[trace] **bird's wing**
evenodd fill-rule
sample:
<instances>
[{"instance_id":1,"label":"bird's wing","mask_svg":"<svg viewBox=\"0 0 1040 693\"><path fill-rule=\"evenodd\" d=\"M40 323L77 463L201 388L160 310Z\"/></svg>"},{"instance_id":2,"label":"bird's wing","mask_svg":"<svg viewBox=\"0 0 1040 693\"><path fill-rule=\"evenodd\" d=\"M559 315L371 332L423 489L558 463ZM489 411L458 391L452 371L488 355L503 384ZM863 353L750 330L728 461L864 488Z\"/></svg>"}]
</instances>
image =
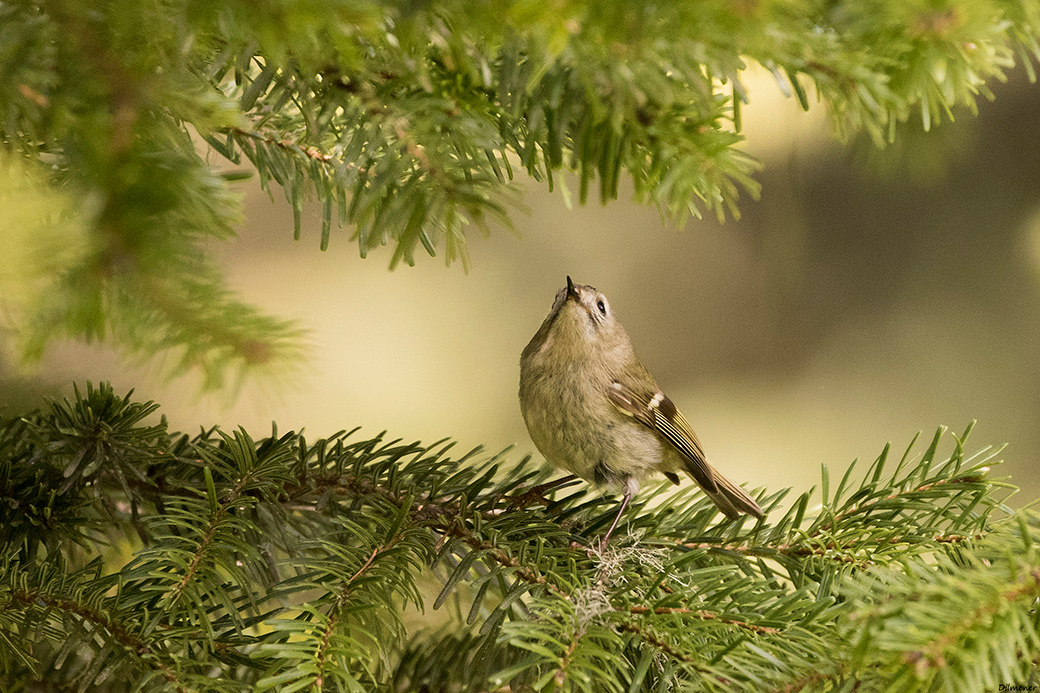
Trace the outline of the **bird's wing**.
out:
<instances>
[{"instance_id":1,"label":"bird's wing","mask_svg":"<svg viewBox=\"0 0 1040 693\"><path fill-rule=\"evenodd\" d=\"M614 405L624 414L633 418L639 423L663 436L671 445L683 455L687 462L686 467L697 483L708 493L717 493L719 489L713 469L708 464L699 440L673 402L659 390L651 392L638 392L616 381L608 389L608 396Z\"/></svg>"}]
</instances>

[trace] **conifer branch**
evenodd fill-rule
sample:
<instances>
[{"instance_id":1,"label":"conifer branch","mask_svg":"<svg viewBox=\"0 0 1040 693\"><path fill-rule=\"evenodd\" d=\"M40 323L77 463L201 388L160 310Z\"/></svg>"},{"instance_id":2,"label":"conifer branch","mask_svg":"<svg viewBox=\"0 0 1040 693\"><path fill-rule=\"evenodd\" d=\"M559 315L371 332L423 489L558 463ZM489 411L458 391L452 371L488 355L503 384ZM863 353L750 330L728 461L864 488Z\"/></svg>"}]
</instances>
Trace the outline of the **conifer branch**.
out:
<instances>
[{"instance_id":1,"label":"conifer branch","mask_svg":"<svg viewBox=\"0 0 1040 693\"><path fill-rule=\"evenodd\" d=\"M159 672L165 680L174 686L177 693L190 693L189 689L180 682L173 665L165 654L155 651L147 642L131 632L127 624L120 622L89 604L71 598L58 596L39 589L11 589L9 605L17 605L31 611L40 606L45 606L62 614L70 614L107 632L129 653L146 666Z\"/></svg>"},{"instance_id":2,"label":"conifer branch","mask_svg":"<svg viewBox=\"0 0 1040 693\"><path fill-rule=\"evenodd\" d=\"M851 543L845 546L839 546L833 543L815 546L801 543L787 544L780 544L773 546L741 545L731 545L724 543L690 542L675 541L677 545L687 549L696 550L706 550L710 552L730 552L752 557L768 557L780 554L793 557L802 558L812 556L824 558L837 562L864 567L870 563L855 558L843 551L852 547ZM896 537L888 541L892 543L900 542Z\"/></svg>"},{"instance_id":3,"label":"conifer branch","mask_svg":"<svg viewBox=\"0 0 1040 693\"><path fill-rule=\"evenodd\" d=\"M882 504L895 499L911 495L924 493L931 490L949 486L964 484L977 484L982 482L988 469L983 469L949 479L942 479L922 484L910 489L900 489L884 497L864 502L852 508L835 514L823 522L813 531L808 534L808 538L815 538L831 529L843 520L856 515L870 513Z\"/></svg>"},{"instance_id":4,"label":"conifer branch","mask_svg":"<svg viewBox=\"0 0 1040 693\"><path fill-rule=\"evenodd\" d=\"M294 238L302 235L306 200L315 197L321 209L321 250L344 228L363 256L387 245L390 265L415 262L421 252L469 267L469 231L507 227L519 201L514 166L553 190L564 172L578 177L578 199L616 200L627 176L638 201L655 204L677 227L704 213L735 218L741 194L758 195L757 163L741 150L740 106L754 97L743 77L751 60L772 71L778 88L808 110L815 95L841 135L865 132L879 145L896 138L901 123L917 118L925 128L993 96L988 85L1020 61L1032 79L1040 52L1040 19L1029 0L982 0L923 6L860 0L795 8L785 3L628 3L619 16L585 0L559 4L508 0L492 9L446 0L409 6L383 0L354 4L275 0L260 14L230 0L90 5L89 11L68 0L0 4L0 90L0 173L30 185L2 186L18 205L0 199L0 227L14 229L39 256L49 255L42 239L60 240L65 252L21 269L15 308L25 359L37 358L57 339L111 340L137 359L167 353L174 373L199 372L207 389L291 360L303 348L301 330L234 302L216 266L206 260L203 239L232 237L242 209L233 184L243 173L221 174L198 154L197 138L237 165L244 153L263 188L281 187L294 212ZM33 207L32 225L12 218L8 209Z\"/></svg>"},{"instance_id":5,"label":"conifer branch","mask_svg":"<svg viewBox=\"0 0 1040 693\"><path fill-rule=\"evenodd\" d=\"M169 594L169 601L174 604L181 596L185 588L196 575L201 563L207 552L212 550L212 543L229 511L240 498L250 479L244 476L228 493L224 501L220 503L210 518L207 526L195 549L187 563L187 568L179 582L174 586Z\"/></svg>"},{"instance_id":6,"label":"conifer branch","mask_svg":"<svg viewBox=\"0 0 1040 693\"><path fill-rule=\"evenodd\" d=\"M703 620L716 621L730 625L734 625L746 630L760 634L775 635L782 632L775 628L761 626L736 619L728 618L706 611L675 607L663 607L629 606L628 612L636 615L652 613L658 615L675 614L686 615Z\"/></svg>"},{"instance_id":7,"label":"conifer branch","mask_svg":"<svg viewBox=\"0 0 1040 693\"><path fill-rule=\"evenodd\" d=\"M0 689L19 677L92 686L102 671L112 672L101 693L143 686L220 691L341 686L362 688L520 690L552 685L646 691L677 683L711 691L746 689L781 691L934 684L965 690L1025 679L1040 655L1036 605L1040 592L1040 516L1022 510L1001 521L989 518L1012 488L981 470L996 463L990 450L966 457L962 435L947 459L939 461L940 433L918 461L907 451L895 472L883 473L884 454L857 480L850 469L833 493L824 474L822 509L808 510L809 491L753 527L722 522L713 504L691 488L661 485L634 500L625 521L629 528L607 555L588 551L614 512L613 500L583 490L563 492L545 473L495 458L451 457L444 443L427 446L340 434L310 443L294 432L259 440L207 430L190 439L143 422L155 408L91 386L71 400L0 424L0 494L17 502L0 506L0 657ZM94 532L62 533L64 524L98 527L107 540L145 541L129 564L93 562L89 570L36 563L30 557L45 554L80 562ZM449 610L438 633L410 633L401 604ZM66 518L44 536L18 529L46 516ZM134 532L127 499L134 498L146 532ZM759 496L764 508L779 498Z\"/></svg>"},{"instance_id":8,"label":"conifer branch","mask_svg":"<svg viewBox=\"0 0 1040 693\"><path fill-rule=\"evenodd\" d=\"M135 636L130 634L126 626L114 620L107 615L85 604L50 594L38 589L16 589L11 591L9 604L17 604L23 607L31 607L43 605L61 612L73 614L94 625L104 629L113 635L113 637L129 651L139 656L153 654L147 643Z\"/></svg>"},{"instance_id":9,"label":"conifer branch","mask_svg":"<svg viewBox=\"0 0 1040 693\"><path fill-rule=\"evenodd\" d=\"M323 690L330 641L339 621L340 610L346 605L348 596L353 589L355 581L365 573L381 554L391 550L401 539L401 535L396 535L383 545L375 547L366 561L345 582L328 613L328 619L319 635L319 645L315 656L317 671L315 686L317 690Z\"/></svg>"},{"instance_id":10,"label":"conifer branch","mask_svg":"<svg viewBox=\"0 0 1040 693\"><path fill-rule=\"evenodd\" d=\"M445 537L450 536L460 537L473 550L484 556L489 556L499 565L513 570L514 575L531 585L542 587L551 593L565 600L571 600L571 596L531 568L510 557L506 552L487 541L479 539L459 524L453 524L445 529Z\"/></svg>"},{"instance_id":11,"label":"conifer branch","mask_svg":"<svg viewBox=\"0 0 1040 693\"><path fill-rule=\"evenodd\" d=\"M928 669L942 669L947 667L948 663L944 655L947 650L956 644L980 624L988 624L996 614L1006 607L1007 603L1025 599L1031 603L1040 596L1040 564L1029 569L1015 581L996 593L985 603L981 604L973 611L967 614L920 650L908 651L902 655L903 662L910 666L919 677Z\"/></svg>"},{"instance_id":12,"label":"conifer branch","mask_svg":"<svg viewBox=\"0 0 1040 693\"><path fill-rule=\"evenodd\" d=\"M848 552L857 547L855 542L851 540L840 544L831 541L825 544L783 543L769 546L749 544L736 545L727 543L691 542L676 541L677 545L690 550L703 550L735 553L751 557L768 557L780 554L788 556L802 558L811 556L825 558L840 563L862 567L873 565L871 561L856 558ZM933 534L928 541L940 544L956 544L978 540L985 536L980 531L965 535L959 534ZM907 540L900 536L893 536L883 541L893 545L906 544ZM894 494L885 500L891 500L901 494ZM820 532L814 532L806 536L818 536Z\"/></svg>"},{"instance_id":13,"label":"conifer branch","mask_svg":"<svg viewBox=\"0 0 1040 693\"><path fill-rule=\"evenodd\" d=\"M637 635L640 639L669 657L682 663L705 675L710 676L715 673L709 668L700 665L696 659L689 655L676 649L667 641L657 636L643 628L633 623L622 623L617 626L619 630Z\"/></svg>"},{"instance_id":14,"label":"conifer branch","mask_svg":"<svg viewBox=\"0 0 1040 693\"><path fill-rule=\"evenodd\" d=\"M238 136L255 140L264 144L276 146L290 153L303 156L309 159L323 164L334 165L344 165L350 168L358 169L357 165L353 162L339 160L331 154L322 151L313 145L303 146L294 141L279 137L273 133L256 130L248 130L237 126L233 126L226 129L231 133Z\"/></svg>"}]
</instances>

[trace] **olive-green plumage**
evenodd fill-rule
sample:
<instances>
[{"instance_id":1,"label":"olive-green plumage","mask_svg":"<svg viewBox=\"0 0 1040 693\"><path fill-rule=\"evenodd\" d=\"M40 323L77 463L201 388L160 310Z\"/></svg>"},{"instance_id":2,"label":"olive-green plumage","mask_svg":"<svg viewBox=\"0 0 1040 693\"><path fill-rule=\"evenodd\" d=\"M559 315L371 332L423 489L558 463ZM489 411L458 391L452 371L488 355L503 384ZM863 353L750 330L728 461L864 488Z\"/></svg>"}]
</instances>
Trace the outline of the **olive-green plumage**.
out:
<instances>
[{"instance_id":1,"label":"olive-green plumage","mask_svg":"<svg viewBox=\"0 0 1040 693\"><path fill-rule=\"evenodd\" d=\"M660 471L677 483L676 471L686 471L729 519L747 513L761 519L761 508L745 491L720 475L707 463L701 444L681 413L661 391L653 377L637 359L627 333L612 312L605 296L590 285L574 285L568 276L567 287L558 292L551 311L521 355L520 401L523 417L534 443L550 463L594 483L620 488L625 494L622 510L645 476Z\"/></svg>"}]
</instances>

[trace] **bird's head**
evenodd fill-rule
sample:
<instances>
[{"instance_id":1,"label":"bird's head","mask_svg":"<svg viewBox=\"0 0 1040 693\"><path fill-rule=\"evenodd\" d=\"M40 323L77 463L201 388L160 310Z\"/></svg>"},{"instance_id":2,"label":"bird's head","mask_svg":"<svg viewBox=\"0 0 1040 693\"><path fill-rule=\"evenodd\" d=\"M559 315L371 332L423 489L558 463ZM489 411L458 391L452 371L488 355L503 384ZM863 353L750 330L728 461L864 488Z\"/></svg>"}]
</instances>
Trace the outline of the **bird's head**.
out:
<instances>
[{"instance_id":1,"label":"bird's head","mask_svg":"<svg viewBox=\"0 0 1040 693\"><path fill-rule=\"evenodd\" d=\"M592 286L585 284L575 284L568 275L566 286L558 291L549 315L527 349L544 354L550 350L554 357L568 359L606 359L628 356L631 352L630 340L622 325L617 320L605 295Z\"/></svg>"}]
</instances>

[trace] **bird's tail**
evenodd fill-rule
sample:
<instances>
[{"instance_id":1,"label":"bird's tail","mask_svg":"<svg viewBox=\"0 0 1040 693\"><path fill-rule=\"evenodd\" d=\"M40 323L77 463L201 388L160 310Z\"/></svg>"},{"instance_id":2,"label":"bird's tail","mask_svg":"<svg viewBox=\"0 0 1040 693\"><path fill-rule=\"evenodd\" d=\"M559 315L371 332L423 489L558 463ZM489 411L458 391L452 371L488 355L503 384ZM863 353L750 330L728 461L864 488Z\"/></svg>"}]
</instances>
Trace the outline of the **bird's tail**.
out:
<instances>
[{"instance_id":1,"label":"bird's tail","mask_svg":"<svg viewBox=\"0 0 1040 693\"><path fill-rule=\"evenodd\" d=\"M762 510L755 500L742 488L734 484L713 469L713 476L718 488L717 492L712 492L705 489L706 494L729 519L736 519L742 514L749 514L760 520L763 516Z\"/></svg>"}]
</instances>

